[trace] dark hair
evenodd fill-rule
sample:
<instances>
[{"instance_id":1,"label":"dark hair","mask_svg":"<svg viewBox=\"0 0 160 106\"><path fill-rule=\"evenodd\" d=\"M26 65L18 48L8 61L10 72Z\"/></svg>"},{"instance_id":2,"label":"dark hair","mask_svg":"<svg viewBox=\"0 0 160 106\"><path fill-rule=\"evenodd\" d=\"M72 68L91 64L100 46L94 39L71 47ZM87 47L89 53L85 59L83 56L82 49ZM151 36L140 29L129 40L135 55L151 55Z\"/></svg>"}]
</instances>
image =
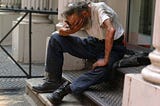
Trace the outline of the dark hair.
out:
<instances>
[{"instance_id":1,"label":"dark hair","mask_svg":"<svg viewBox=\"0 0 160 106\"><path fill-rule=\"evenodd\" d=\"M69 16L75 13L78 15L81 15L79 14L83 11L88 11L88 5L89 3L84 1L80 1L80 2L69 3L66 8L66 9L62 14L62 16L67 17L65 16Z\"/></svg>"}]
</instances>

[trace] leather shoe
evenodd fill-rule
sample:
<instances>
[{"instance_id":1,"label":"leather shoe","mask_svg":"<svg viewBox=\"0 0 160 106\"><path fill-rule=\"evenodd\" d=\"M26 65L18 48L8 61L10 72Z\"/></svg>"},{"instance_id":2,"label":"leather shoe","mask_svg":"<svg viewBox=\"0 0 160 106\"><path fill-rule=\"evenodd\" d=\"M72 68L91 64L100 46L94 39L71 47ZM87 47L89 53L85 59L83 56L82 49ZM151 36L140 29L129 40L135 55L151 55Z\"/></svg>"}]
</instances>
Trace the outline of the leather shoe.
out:
<instances>
[{"instance_id":1,"label":"leather shoe","mask_svg":"<svg viewBox=\"0 0 160 106\"><path fill-rule=\"evenodd\" d=\"M34 91L40 93L49 93L55 91L61 84L62 83L58 83L47 81L42 84L37 86L33 86L32 89Z\"/></svg>"},{"instance_id":2,"label":"leather shoe","mask_svg":"<svg viewBox=\"0 0 160 106\"><path fill-rule=\"evenodd\" d=\"M47 99L53 104L60 104L64 96L65 96L69 93L71 93L70 84L67 80L63 85L62 85L56 90L51 94L47 96Z\"/></svg>"}]
</instances>

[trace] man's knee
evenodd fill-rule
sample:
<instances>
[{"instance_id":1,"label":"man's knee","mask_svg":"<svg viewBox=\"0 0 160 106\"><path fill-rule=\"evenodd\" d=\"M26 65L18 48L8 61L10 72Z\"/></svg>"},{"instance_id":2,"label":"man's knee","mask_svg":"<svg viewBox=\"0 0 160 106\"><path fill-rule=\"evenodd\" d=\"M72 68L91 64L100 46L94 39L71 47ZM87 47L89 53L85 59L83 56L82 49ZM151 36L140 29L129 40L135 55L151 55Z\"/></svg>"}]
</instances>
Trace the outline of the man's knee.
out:
<instances>
[{"instance_id":1,"label":"man's knee","mask_svg":"<svg viewBox=\"0 0 160 106\"><path fill-rule=\"evenodd\" d=\"M49 42L51 45L60 44L62 41L62 36L60 36L58 32L54 32L53 34L52 32L51 38L50 36Z\"/></svg>"},{"instance_id":2,"label":"man's knee","mask_svg":"<svg viewBox=\"0 0 160 106\"><path fill-rule=\"evenodd\" d=\"M78 95L82 93L85 89L83 87L71 84L70 86L72 93Z\"/></svg>"},{"instance_id":3,"label":"man's knee","mask_svg":"<svg viewBox=\"0 0 160 106\"><path fill-rule=\"evenodd\" d=\"M60 36L58 32L56 31L57 32L53 32L50 38L50 41L59 39Z\"/></svg>"}]
</instances>

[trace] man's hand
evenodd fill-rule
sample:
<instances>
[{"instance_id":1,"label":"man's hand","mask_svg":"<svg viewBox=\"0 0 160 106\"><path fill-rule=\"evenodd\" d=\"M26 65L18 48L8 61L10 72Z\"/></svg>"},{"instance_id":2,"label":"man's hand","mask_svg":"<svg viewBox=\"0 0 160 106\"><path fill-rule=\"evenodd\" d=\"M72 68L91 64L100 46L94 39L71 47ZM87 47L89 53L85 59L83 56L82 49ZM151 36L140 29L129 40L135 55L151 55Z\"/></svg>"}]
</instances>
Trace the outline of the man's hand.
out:
<instances>
[{"instance_id":1,"label":"man's hand","mask_svg":"<svg viewBox=\"0 0 160 106\"><path fill-rule=\"evenodd\" d=\"M67 36L71 33L69 33L70 28L64 27L63 27L59 29L59 34L63 36Z\"/></svg>"},{"instance_id":2,"label":"man's hand","mask_svg":"<svg viewBox=\"0 0 160 106\"><path fill-rule=\"evenodd\" d=\"M92 66L92 69L95 69L97 67L104 66L108 64L108 60L102 59L97 60Z\"/></svg>"},{"instance_id":3,"label":"man's hand","mask_svg":"<svg viewBox=\"0 0 160 106\"><path fill-rule=\"evenodd\" d=\"M82 16L79 20L75 20L77 21L72 25L70 25L66 20L66 24L67 23L69 27L65 27L61 28L60 27L59 34L63 36L68 36L66 35L72 34L78 31L83 27L85 20L84 16L83 18Z\"/></svg>"}]
</instances>

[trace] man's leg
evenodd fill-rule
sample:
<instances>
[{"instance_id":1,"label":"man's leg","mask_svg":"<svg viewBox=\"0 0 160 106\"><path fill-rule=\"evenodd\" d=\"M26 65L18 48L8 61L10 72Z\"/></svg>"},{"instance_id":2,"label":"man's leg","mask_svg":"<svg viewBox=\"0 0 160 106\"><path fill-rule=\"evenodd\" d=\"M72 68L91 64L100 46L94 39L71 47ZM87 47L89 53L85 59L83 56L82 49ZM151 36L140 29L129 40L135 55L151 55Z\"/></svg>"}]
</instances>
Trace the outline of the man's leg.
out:
<instances>
[{"instance_id":1,"label":"man's leg","mask_svg":"<svg viewBox=\"0 0 160 106\"><path fill-rule=\"evenodd\" d=\"M88 49L87 49L85 45L88 44L79 38L71 36L64 37L59 35L60 34L56 33L51 36L51 37L48 44L47 54L46 67L45 71L48 73L48 77L47 81L43 84L38 86L34 86L33 89L34 91L39 92L48 92L53 91L58 87L61 82L62 78L62 73L63 57L63 53L66 52L70 53L72 55L82 58L95 58L95 53L90 53Z\"/></svg>"},{"instance_id":2,"label":"man's leg","mask_svg":"<svg viewBox=\"0 0 160 106\"><path fill-rule=\"evenodd\" d=\"M68 83L61 87L55 91L50 95L47 98L53 103L60 103L64 96L71 92L75 94L79 94L83 92L83 91L87 89L91 86L102 82L106 80L109 80L110 78L110 74L112 69L113 63L117 61L123 57L124 53L122 53L126 50L123 51L123 47L119 49L119 50L113 47L113 51L111 53L109 63L107 66L101 67L96 67L96 68L85 73L79 77L79 78L72 82L72 84L68 84ZM122 48L122 52L121 50ZM114 50L115 49L117 50Z\"/></svg>"},{"instance_id":3,"label":"man's leg","mask_svg":"<svg viewBox=\"0 0 160 106\"><path fill-rule=\"evenodd\" d=\"M126 48L122 45L114 45L110 55L110 59L108 65L103 67L98 67L93 70L87 72L82 75L74 81L72 83L70 86L72 93L76 94L80 94L81 93L85 90L89 88L91 86L102 82L108 80L110 80L112 77L111 73L112 69L114 63L122 58L123 58L124 54L126 50Z\"/></svg>"}]
</instances>

